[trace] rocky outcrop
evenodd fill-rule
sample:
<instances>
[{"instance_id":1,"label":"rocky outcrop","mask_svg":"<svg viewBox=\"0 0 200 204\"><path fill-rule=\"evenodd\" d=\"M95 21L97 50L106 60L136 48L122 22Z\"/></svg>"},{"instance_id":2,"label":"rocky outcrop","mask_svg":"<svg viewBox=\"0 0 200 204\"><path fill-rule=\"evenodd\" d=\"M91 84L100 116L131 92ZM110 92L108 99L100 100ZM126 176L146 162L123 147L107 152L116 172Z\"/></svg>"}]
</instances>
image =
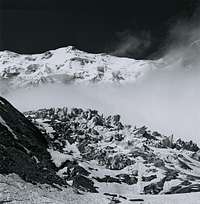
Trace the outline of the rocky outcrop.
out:
<instances>
[{"instance_id":1,"label":"rocky outcrop","mask_svg":"<svg viewBox=\"0 0 200 204\"><path fill-rule=\"evenodd\" d=\"M44 136L29 120L25 118L23 114L18 111L7 101L4 98L0 97L0 174L6 174L15 173L17 174L26 181L34 183L44 183L51 184L55 183L60 184L64 184L63 180L56 175L55 169L55 165L51 161L51 157L47 151L48 145L47 141Z\"/></svg>"},{"instance_id":2,"label":"rocky outcrop","mask_svg":"<svg viewBox=\"0 0 200 204\"><path fill-rule=\"evenodd\" d=\"M160 181L156 183L152 183L144 187L144 193L147 194L158 194L163 190L164 182L165 184L165 179L164 179L160 180Z\"/></svg>"},{"instance_id":3,"label":"rocky outcrop","mask_svg":"<svg viewBox=\"0 0 200 204\"><path fill-rule=\"evenodd\" d=\"M105 177L101 178L97 177L93 179L97 180L98 182L109 183L117 183L121 184L121 181L117 178L106 175Z\"/></svg>"},{"instance_id":4,"label":"rocky outcrop","mask_svg":"<svg viewBox=\"0 0 200 204\"><path fill-rule=\"evenodd\" d=\"M97 189L98 188L94 186L94 182L88 178L82 175L77 175L73 177L73 186L83 191L95 193L98 193Z\"/></svg>"},{"instance_id":5,"label":"rocky outcrop","mask_svg":"<svg viewBox=\"0 0 200 204\"><path fill-rule=\"evenodd\" d=\"M165 194L175 194L184 193L199 192L200 190L200 186L199 182L198 184L192 184L189 182L186 183L186 182L182 183L180 185L174 186Z\"/></svg>"},{"instance_id":6,"label":"rocky outcrop","mask_svg":"<svg viewBox=\"0 0 200 204\"><path fill-rule=\"evenodd\" d=\"M199 149L199 147L193 142L192 141L186 142L180 139L179 139L173 144L174 148L175 148L179 150L181 149L185 149L190 151L197 152Z\"/></svg>"},{"instance_id":7,"label":"rocky outcrop","mask_svg":"<svg viewBox=\"0 0 200 204\"><path fill-rule=\"evenodd\" d=\"M147 177L143 176L142 179L142 181L148 182L158 177L156 175L152 175L150 176L145 176Z\"/></svg>"},{"instance_id":8,"label":"rocky outcrop","mask_svg":"<svg viewBox=\"0 0 200 204\"><path fill-rule=\"evenodd\" d=\"M117 177L121 180L120 181L125 183L129 185L137 184L138 180L139 179L135 176L126 174L119 174L115 177Z\"/></svg>"}]
</instances>

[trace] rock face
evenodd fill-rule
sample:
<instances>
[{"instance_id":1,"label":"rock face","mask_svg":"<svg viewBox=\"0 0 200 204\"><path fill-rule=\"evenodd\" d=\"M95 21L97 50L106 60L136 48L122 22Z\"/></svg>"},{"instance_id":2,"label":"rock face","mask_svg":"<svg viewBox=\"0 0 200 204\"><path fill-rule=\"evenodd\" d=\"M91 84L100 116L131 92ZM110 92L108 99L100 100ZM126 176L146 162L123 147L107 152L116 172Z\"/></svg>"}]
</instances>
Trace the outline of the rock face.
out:
<instances>
[{"instance_id":1,"label":"rock face","mask_svg":"<svg viewBox=\"0 0 200 204\"><path fill-rule=\"evenodd\" d=\"M120 116L116 115L107 117L99 113L95 110L85 110L78 108L53 108L27 112L25 114L47 137L47 141L49 145L49 151L58 170L57 174L64 179L71 185L83 191L105 193L111 195L116 195L120 192L127 194L136 194L140 193L145 194L169 194L185 192L194 192L199 191L200 178L198 175L200 172L199 147L192 142L174 141L172 136L168 137L157 132L152 132L145 126L139 128L124 124L120 120Z\"/></svg>"},{"instance_id":2,"label":"rock face","mask_svg":"<svg viewBox=\"0 0 200 204\"><path fill-rule=\"evenodd\" d=\"M43 134L27 119L8 102L4 98L0 97L0 174L6 174L15 173L17 174L26 181L34 183L46 183L50 184L57 183L63 183L61 179L55 174L55 165L51 161L50 155L47 151L48 144Z\"/></svg>"}]
</instances>

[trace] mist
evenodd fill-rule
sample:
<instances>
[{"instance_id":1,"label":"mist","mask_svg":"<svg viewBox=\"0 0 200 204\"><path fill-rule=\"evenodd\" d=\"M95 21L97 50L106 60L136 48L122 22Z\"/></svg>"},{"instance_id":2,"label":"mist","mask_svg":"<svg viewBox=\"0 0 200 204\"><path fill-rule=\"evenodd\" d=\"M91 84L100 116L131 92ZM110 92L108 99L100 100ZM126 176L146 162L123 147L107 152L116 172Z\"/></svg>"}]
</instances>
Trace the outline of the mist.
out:
<instances>
[{"instance_id":1,"label":"mist","mask_svg":"<svg viewBox=\"0 0 200 204\"><path fill-rule=\"evenodd\" d=\"M129 30L124 30L124 31L116 33L117 38L117 42L115 42L113 46L113 50L110 54L114 55L115 56L122 56L120 57L126 56L130 57L141 58L141 56L144 56L146 52L150 47L152 42L151 41L151 37L150 32L145 31L137 32L132 32Z\"/></svg>"},{"instance_id":2,"label":"mist","mask_svg":"<svg viewBox=\"0 0 200 204\"><path fill-rule=\"evenodd\" d=\"M65 106L70 107L75 107L96 109L105 115L114 114L120 114L122 117L122 121L128 124L139 126L147 125L151 130L155 130L167 135L174 134L176 138L182 138L188 140L192 139L196 142L198 142L200 134L200 115L199 111L200 97L199 86L200 88L200 75L196 74L193 72L183 71L181 66L175 68L173 63L173 66L168 68L155 70L142 79L134 83L123 85L95 85L89 86L52 84L38 88L28 89L22 89L11 93L5 96L9 100L21 111L52 107L61 107Z\"/></svg>"}]
</instances>

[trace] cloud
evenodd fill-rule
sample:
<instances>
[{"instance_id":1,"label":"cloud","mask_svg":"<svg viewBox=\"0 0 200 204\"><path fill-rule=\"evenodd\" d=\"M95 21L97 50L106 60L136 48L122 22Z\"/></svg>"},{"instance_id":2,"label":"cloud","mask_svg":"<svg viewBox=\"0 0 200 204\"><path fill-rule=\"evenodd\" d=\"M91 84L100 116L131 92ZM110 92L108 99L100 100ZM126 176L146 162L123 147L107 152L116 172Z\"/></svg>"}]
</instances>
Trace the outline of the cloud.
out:
<instances>
[{"instance_id":1,"label":"cloud","mask_svg":"<svg viewBox=\"0 0 200 204\"><path fill-rule=\"evenodd\" d=\"M114 50L111 54L118 56L124 56L135 57L135 58L143 56L147 50L151 45L151 40L150 33L144 31L139 33L135 33L131 31L127 30L124 30L126 31L116 33L117 39L118 42L115 45L113 49Z\"/></svg>"},{"instance_id":2,"label":"cloud","mask_svg":"<svg viewBox=\"0 0 200 204\"><path fill-rule=\"evenodd\" d=\"M168 135L175 134L176 138L180 137L187 140L192 139L199 143L200 127L199 128L200 120L199 108L200 100L200 94L199 90L200 84L200 75L194 75L190 72L190 76L184 72L181 75L179 71L174 71L170 70L160 70L154 71L149 75L136 83L121 86L111 85L96 85L90 86L76 85L65 85L57 84L49 85L38 88L34 88L30 90L22 89L6 95L6 98L10 100L16 107L23 111L34 109L65 106L70 107L76 107L97 109L98 110L105 115L114 114L121 114L123 121L128 124L139 126L147 125L151 130L157 130L164 134Z\"/></svg>"}]
</instances>

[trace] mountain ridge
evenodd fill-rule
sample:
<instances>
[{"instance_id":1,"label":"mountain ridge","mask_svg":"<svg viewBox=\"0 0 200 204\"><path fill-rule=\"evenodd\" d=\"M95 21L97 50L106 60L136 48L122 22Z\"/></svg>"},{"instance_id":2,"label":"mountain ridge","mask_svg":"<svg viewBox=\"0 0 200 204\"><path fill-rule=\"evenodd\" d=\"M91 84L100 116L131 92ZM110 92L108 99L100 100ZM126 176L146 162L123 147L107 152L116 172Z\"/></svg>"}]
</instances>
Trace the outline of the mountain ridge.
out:
<instances>
[{"instance_id":1,"label":"mountain ridge","mask_svg":"<svg viewBox=\"0 0 200 204\"><path fill-rule=\"evenodd\" d=\"M129 83L135 81L149 71L155 68L159 61L147 60L136 60L128 58L121 58L102 53L98 54L91 54L75 49L72 45L67 47L61 48L55 50L51 50L41 54L28 55L13 53L15 52L6 51L0 52L0 80L12 88L17 87L32 87L48 83L61 83L65 84L72 83L114 83L112 82L121 83Z\"/></svg>"},{"instance_id":2,"label":"mountain ridge","mask_svg":"<svg viewBox=\"0 0 200 204\"><path fill-rule=\"evenodd\" d=\"M133 83L140 79L151 71L166 68L175 68L180 67L186 70L197 67L199 63L198 60L198 54L200 53L199 44L199 39L191 43L187 46L183 48L182 47L169 51L161 58L153 60L137 60L125 57L119 57L103 53L93 54L76 49L74 46L69 46L47 51L40 54L19 54L8 50L0 51L0 82L1 84L0 91L3 92L3 84L5 90L21 88L37 87L43 84L55 83L64 84L78 84L82 83L86 84L101 83L115 83L120 84Z\"/></svg>"}]
</instances>

